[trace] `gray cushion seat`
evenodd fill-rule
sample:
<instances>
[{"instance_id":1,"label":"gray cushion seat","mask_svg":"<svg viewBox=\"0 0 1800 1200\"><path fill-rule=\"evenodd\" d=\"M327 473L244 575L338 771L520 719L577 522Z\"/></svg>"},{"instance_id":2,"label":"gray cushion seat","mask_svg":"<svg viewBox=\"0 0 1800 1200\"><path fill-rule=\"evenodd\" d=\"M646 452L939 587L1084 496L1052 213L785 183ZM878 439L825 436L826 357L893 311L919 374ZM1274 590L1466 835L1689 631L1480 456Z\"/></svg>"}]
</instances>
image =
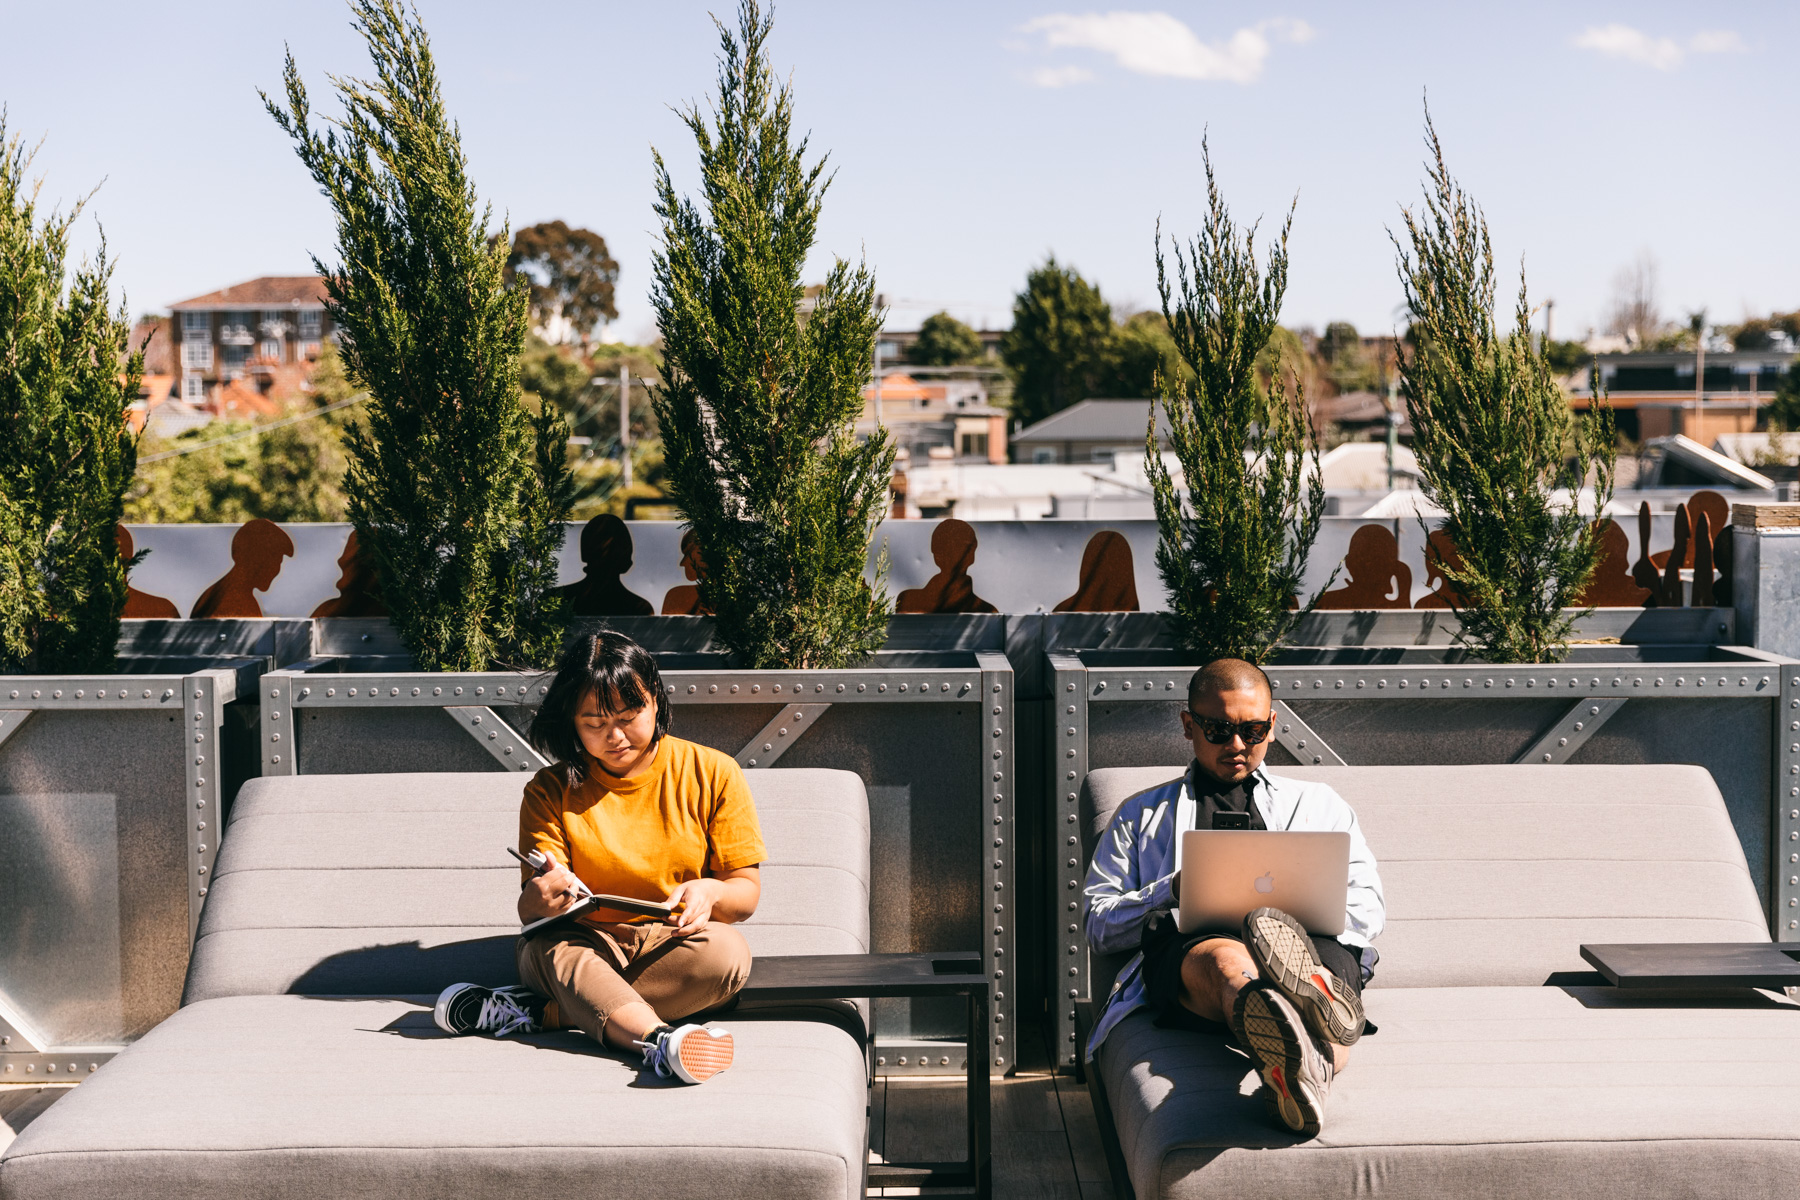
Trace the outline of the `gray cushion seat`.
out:
<instances>
[{"instance_id":1,"label":"gray cushion seat","mask_svg":"<svg viewBox=\"0 0 1800 1200\"><path fill-rule=\"evenodd\" d=\"M252 781L239 797L201 922L184 1007L36 1120L0 1158L0 1197L236 1196L517 1197L525 1187L567 1197L857 1197L866 1158L867 1077L859 1022L843 1006L745 1006L728 1017L739 1047L733 1068L700 1088L668 1085L574 1031L507 1039L447 1038L433 1025L428 1005L438 988L460 979L516 983L512 959L518 874L503 852L517 838L518 775L308 776ZM769 850L762 906L742 930L756 954L853 953L867 950L868 808L860 779L846 771L749 771Z\"/></svg>"},{"instance_id":2,"label":"gray cushion seat","mask_svg":"<svg viewBox=\"0 0 1800 1200\"><path fill-rule=\"evenodd\" d=\"M1594 1195L1789 1196L1800 1160L1800 1008L1766 993L1633 997L1590 982L1581 942L1769 940L1764 916L1718 790L1700 767L1488 766L1479 767L1282 768L1280 773L1330 782L1355 807L1381 867L1390 917L1377 974L1364 999L1379 1033L1358 1043L1333 1090L1321 1136L1304 1142L1268 1124L1249 1060L1220 1038L1158 1029L1142 1012L1122 1023L1105 1043L1096 1066L1136 1197L1380 1195L1396 1197ZM1125 798L1171 777L1178 768L1095 771L1084 810L1090 840ZM1096 961L1094 994L1103 996L1122 960Z\"/></svg>"}]
</instances>

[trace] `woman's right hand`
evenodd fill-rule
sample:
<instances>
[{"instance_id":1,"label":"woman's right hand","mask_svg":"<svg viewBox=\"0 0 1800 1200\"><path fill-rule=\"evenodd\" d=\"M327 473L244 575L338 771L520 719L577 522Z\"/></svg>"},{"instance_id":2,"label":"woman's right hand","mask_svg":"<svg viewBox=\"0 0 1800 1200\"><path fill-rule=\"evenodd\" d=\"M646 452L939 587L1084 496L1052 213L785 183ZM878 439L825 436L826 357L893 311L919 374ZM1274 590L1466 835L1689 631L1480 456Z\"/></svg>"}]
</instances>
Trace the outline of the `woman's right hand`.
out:
<instances>
[{"instance_id":1,"label":"woman's right hand","mask_svg":"<svg viewBox=\"0 0 1800 1200\"><path fill-rule=\"evenodd\" d=\"M550 872L537 876L526 883L518 902L518 911L522 924L554 916L564 911L577 901L578 878L564 866L559 865Z\"/></svg>"}]
</instances>

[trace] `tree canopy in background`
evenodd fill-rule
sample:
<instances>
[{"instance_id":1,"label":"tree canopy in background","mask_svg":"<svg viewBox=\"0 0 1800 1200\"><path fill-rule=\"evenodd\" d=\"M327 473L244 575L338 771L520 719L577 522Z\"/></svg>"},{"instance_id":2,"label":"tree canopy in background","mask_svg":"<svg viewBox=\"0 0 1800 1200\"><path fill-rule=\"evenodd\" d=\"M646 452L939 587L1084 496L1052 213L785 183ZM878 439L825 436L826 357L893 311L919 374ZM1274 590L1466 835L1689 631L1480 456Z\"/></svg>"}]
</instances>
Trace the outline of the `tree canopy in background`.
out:
<instances>
[{"instance_id":1,"label":"tree canopy in background","mask_svg":"<svg viewBox=\"0 0 1800 1200\"><path fill-rule=\"evenodd\" d=\"M108 670L113 665L127 586L115 533L136 461L137 441L126 425L126 407L140 390L144 354L128 346L129 316L123 302L113 311L110 294L111 266L103 241L95 260L68 272L68 234L82 207L41 217L24 175L32 158L19 137L9 135L0 113L0 465L0 672L75 674Z\"/></svg>"},{"instance_id":2,"label":"tree canopy in background","mask_svg":"<svg viewBox=\"0 0 1800 1200\"><path fill-rule=\"evenodd\" d=\"M148 435L125 505L124 519L133 523L241 523L258 517L278 522L337 522L347 518L345 430L360 419L357 391L346 378L337 348L328 341L308 380L308 397L262 428L244 421L214 421L168 439Z\"/></svg>"},{"instance_id":3,"label":"tree canopy in background","mask_svg":"<svg viewBox=\"0 0 1800 1200\"><path fill-rule=\"evenodd\" d=\"M1027 426L1080 401L1100 395L1096 389L1106 365L1113 334L1112 312L1097 287L1052 256L1028 274L1025 289L1015 297L1012 327L1001 340L1001 355L1014 377L1013 416Z\"/></svg>"},{"instance_id":4,"label":"tree canopy in background","mask_svg":"<svg viewBox=\"0 0 1800 1200\"><path fill-rule=\"evenodd\" d=\"M984 349L980 337L974 329L946 312L938 312L926 318L921 324L918 338L908 349L907 358L910 363L921 366L946 367L973 364L984 360Z\"/></svg>"},{"instance_id":5,"label":"tree canopy in background","mask_svg":"<svg viewBox=\"0 0 1800 1200\"><path fill-rule=\"evenodd\" d=\"M536 329L549 329L558 317L566 321L577 340L585 346L601 320L616 320L615 291L620 265L610 257L603 236L584 228L570 228L565 221L558 220L521 228L514 235L504 268L504 280L509 287L521 278L529 284L531 320Z\"/></svg>"},{"instance_id":6,"label":"tree canopy in background","mask_svg":"<svg viewBox=\"0 0 1800 1200\"><path fill-rule=\"evenodd\" d=\"M479 207L457 130L445 110L426 31L393 0L352 0L353 26L364 36L376 70L375 82L333 76L345 113L341 121L315 129L306 91L292 55L285 61L286 106L264 97L267 108L333 206L341 266L329 268L315 256L351 382L369 392L364 422L349 428L348 511L363 546L371 554L396 629L425 670L468 670L548 664L561 644L561 614L554 588L571 491L566 422L551 405L532 415L521 402L519 359L528 331L529 293L504 281L508 239L488 237L489 210Z\"/></svg>"}]
</instances>

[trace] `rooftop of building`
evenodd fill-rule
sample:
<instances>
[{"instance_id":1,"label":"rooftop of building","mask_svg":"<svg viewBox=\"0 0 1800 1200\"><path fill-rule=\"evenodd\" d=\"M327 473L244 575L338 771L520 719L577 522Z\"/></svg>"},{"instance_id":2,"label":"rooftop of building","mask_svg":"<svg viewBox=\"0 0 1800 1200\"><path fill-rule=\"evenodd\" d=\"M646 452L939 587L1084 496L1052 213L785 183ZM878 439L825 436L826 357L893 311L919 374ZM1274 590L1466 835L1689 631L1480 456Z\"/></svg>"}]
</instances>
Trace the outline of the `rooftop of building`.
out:
<instances>
[{"instance_id":1,"label":"rooftop of building","mask_svg":"<svg viewBox=\"0 0 1800 1200\"><path fill-rule=\"evenodd\" d=\"M230 309L304 308L322 307L327 297L322 277L315 275L299 276L270 276L257 278L172 304L170 308L175 311Z\"/></svg>"}]
</instances>

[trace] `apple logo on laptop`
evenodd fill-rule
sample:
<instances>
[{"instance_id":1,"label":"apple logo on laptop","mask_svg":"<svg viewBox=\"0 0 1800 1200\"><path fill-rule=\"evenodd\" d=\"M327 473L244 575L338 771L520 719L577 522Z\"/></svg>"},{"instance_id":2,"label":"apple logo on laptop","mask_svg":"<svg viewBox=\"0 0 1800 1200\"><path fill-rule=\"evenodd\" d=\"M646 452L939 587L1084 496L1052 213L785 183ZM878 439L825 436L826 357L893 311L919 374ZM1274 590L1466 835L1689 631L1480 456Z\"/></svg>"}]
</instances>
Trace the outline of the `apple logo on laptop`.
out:
<instances>
[{"instance_id":1,"label":"apple logo on laptop","mask_svg":"<svg viewBox=\"0 0 1800 1200\"><path fill-rule=\"evenodd\" d=\"M1261 876L1255 879L1253 885L1257 892L1263 894L1270 894L1275 888L1272 872L1266 872Z\"/></svg>"}]
</instances>

